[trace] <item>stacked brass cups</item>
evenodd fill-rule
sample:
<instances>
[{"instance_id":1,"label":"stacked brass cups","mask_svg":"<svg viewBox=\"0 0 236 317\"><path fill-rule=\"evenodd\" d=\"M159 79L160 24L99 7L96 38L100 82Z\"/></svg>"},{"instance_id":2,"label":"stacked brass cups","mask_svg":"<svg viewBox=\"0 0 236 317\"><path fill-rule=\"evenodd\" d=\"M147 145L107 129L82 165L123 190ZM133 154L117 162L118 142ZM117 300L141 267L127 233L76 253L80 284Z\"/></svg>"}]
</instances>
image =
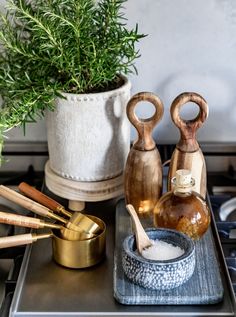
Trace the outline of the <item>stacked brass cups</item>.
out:
<instances>
[{"instance_id":1,"label":"stacked brass cups","mask_svg":"<svg viewBox=\"0 0 236 317\"><path fill-rule=\"evenodd\" d=\"M130 151L127 160L125 170L125 196L127 204L132 204L140 217L147 215L152 215L154 207L162 194L162 166L160 156L155 143L152 137L152 132L157 123L162 119L164 107L160 99L152 93L148 92L142 92L133 96L128 103L127 108L127 116L138 132L138 137ZM180 139L176 146L171 158L168 176L168 190L172 190L171 180L177 169L186 169L190 170L195 181L195 185L194 190L204 198L206 194L206 167L204 158L202 152L196 139L196 132L201 126L208 116L208 106L205 100L198 94L190 92L186 92L179 95L173 102L170 109L171 118L174 123L180 130ZM147 101L152 103L155 108L155 113L151 118L143 119L139 119L136 115L134 110L136 105L141 101ZM199 112L195 119L191 120L185 120L180 117L179 113L180 107L189 102L195 102L199 107Z\"/></svg>"},{"instance_id":2,"label":"stacked brass cups","mask_svg":"<svg viewBox=\"0 0 236 317\"><path fill-rule=\"evenodd\" d=\"M47 222L42 219L23 216L10 213L0 212L0 222L37 229L44 228L52 228L51 232L40 234L33 233L13 236L3 237L0 238L0 248L8 247L32 243L40 239L48 238L52 238L53 257L56 262L61 265L70 268L85 268L96 264L102 260L105 256L106 236L106 228L105 224L101 219L97 217L76 212L74 214L64 209L64 207L54 200L25 183L20 183L19 188L26 196L23 195L3 185L0 186L0 195L41 216L54 219L57 223Z\"/></svg>"},{"instance_id":3,"label":"stacked brass cups","mask_svg":"<svg viewBox=\"0 0 236 317\"><path fill-rule=\"evenodd\" d=\"M62 230L52 230L53 235L52 238L53 258L60 265L71 268L84 268L92 266L100 262L105 257L106 235L106 225L101 219L97 217L76 212L73 213L66 211L64 207L57 202L25 183L21 183L19 186L20 191L25 195L35 200L39 203L41 203L52 210L66 216L66 224Z\"/></svg>"},{"instance_id":4,"label":"stacked brass cups","mask_svg":"<svg viewBox=\"0 0 236 317\"><path fill-rule=\"evenodd\" d=\"M53 240L52 238L53 256L54 260L59 264L66 267L73 268L84 268L92 266L98 263L103 259L105 255L106 233L106 228L105 224L101 219L91 215L87 215L89 218L99 225L100 229L99 233L90 238L81 240L68 240L61 237L57 230L53 229Z\"/></svg>"}]
</instances>

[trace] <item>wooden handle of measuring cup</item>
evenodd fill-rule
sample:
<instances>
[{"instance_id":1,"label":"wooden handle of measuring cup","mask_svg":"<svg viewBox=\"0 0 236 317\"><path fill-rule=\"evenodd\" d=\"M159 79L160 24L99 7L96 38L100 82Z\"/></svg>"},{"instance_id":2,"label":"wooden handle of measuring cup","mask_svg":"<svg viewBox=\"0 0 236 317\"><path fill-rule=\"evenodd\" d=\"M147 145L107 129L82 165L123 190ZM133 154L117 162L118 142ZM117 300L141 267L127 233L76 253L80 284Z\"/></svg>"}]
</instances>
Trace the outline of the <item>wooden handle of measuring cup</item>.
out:
<instances>
[{"instance_id":1,"label":"wooden handle of measuring cup","mask_svg":"<svg viewBox=\"0 0 236 317\"><path fill-rule=\"evenodd\" d=\"M181 134L181 138L177 146L178 149L184 152L192 152L197 151L199 147L198 143L196 139L196 132L202 125L208 116L208 107L207 103L202 96L196 93L192 92L185 92L176 97L171 106L170 111L171 116L172 120L179 129ZM194 119L190 120L185 120L181 118L179 112L181 107L188 102L196 103L199 107L199 113Z\"/></svg>"},{"instance_id":2,"label":"wooden handle of measuring cup","mask_svg":"<svg viewBox=\"0 0 236 317\"><path fill-rule=\"evenodd\" d=\"M21 182L18 187L21 192L30 198L34 200L48 208L56 212L62 213L70 217L72 216L72 213L65 211L64 207L56 201L53 199L44 194L35 188L24 182Z\"/></svg>"},{"instance_id":3,"label":"wooden handle of measuring cup","mask_svg":"<svg viewBox=\"0 0 236 317\"><path fill-rule=\"evenodd\" d=\"M132 97L129 101L127 105L127 114L128 118L133 125L136 129L138 133L138 140L134 143L133 148L143 151L155 149L155 142L152 137L152 132L156 124L160 121L162 117L164 112L164 108L162 102L159 97L152 93L148 92L140 92ZM139 119L136 115L134 110L136 105L142 101L147 101L153 104L155 108L155 112L153 116L149 118L145 119Z\"/></svg>"},{"instance_id":4,"label":"wooden handle of measuring cup","mask_svg":"<svg viewBox=\"0 0 236 317\"><path fill-rule=\"evenodd\" d=\"M0 211L0 223L4 223L18 226L31 228L36 229L48 227L47 228L61 229L62 227L61 225L55 224L48 222L44 222L46 221L37 218L19 215Z\"/></svg>"},{"instance_id":5,"label":"wooden handle of measuring cup","mask_svg":"<svg viewBox=\"0 0 236 317\"><path fill-rule=\"evenodd\" d=\"M18 225L18 226L34 228L35 229L42 228L41 221L41 220L36 218L19 215L3 212L0 211L0 223L4 223L14 225Z\"/></svg>"},{"instance_id":6,"label":"wooden handle of measuring cup","mask_svg":"<svg viewBox=\"0 0 236 317\"><path fill-rule=\"evenodd\" d=\"M22 206L22 207L27 209L39 215L57 220L61 222L65 223L67 222L65 219L54 214L47 208L30 199L11 189L5 186L1 185L0 186L0 195L13 202Z\"/></svg>"},{"instance_id":7,"label":"wooden handle of measuring cup","mask_svg":"<svg viewBox=\"0 0 236 317\"><path fill-rule=\"evenodd\" d=\"M38 240L38 239L42 239L51 237L54 234L50 233L42 234L36 235L38 234L34 234L28 233L30 234L25 234L13 236L3 237L0 238L0 249L10 247L18 246L23 245L30 244Z\"/></svg>"}]
</instances>

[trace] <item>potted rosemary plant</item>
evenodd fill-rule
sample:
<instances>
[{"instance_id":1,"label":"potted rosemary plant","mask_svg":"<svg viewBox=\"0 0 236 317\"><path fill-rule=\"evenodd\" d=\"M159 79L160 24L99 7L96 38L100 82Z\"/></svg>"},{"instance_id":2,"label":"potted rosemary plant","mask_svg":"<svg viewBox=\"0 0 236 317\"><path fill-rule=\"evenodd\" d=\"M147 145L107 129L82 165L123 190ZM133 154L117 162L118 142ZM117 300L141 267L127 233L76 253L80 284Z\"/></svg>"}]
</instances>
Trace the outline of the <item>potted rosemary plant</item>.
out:
<instances>
[{"instance_id":1,"label":"potted rosemary plant","mask_svg":"<svg viewBox=\"0 0 236 317\"><path fill-rule=\"evenodd\" d=\"M0 94L3 100L0 112L0 126L1 146L3 143L4 131L16 126L25 124L46 114L48 134L49 160L51 169L57 174L63 177L79 181L98 181L114 177L122 172L129 148L129 125L125 113L126 104L130 96L130 82L124 75L135 72L134 60L139 57L139 53L134 44L145 35L138 33L137 26L132 30L127 29L122 11L125 0L8 0L6 14L1 16L0 40L2 47L0 54Z\"/></svg>"}]
</instances>

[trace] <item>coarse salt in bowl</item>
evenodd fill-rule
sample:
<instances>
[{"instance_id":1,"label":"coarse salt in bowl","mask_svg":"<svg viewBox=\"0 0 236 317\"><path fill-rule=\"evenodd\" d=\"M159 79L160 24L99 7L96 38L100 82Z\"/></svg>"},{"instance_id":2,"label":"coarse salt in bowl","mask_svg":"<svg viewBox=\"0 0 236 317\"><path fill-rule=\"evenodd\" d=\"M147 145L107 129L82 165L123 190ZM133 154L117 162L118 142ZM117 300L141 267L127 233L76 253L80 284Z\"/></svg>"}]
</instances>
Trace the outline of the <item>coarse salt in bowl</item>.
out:
<instances>
[{"instance_id":1,"label":"coarse salt in bowl","mask_svg":"<svg viewBox=\"0 0 236 317\"><path fill-rule=\"evenodd\" d=\"M169 260L177 258L183 255L185 251L181 248L178 246L174 246L173 244L160 240L150 240L152 244L151 246L142 250L141 254L144 258L152 260Z\"/></svg>"},{"instance_id":2,"label":"coarse salt in bowl","mask_svg":"<svg viewBox=\"0 0 236 317\"><path fill-rule=\"evenodd\" d=\"M194 241L186 235L175 230L155 228L145 230L150 239L156 241L165 242L169 244L168 249L171 249L171 246L178 248L177 252L172 250L168 250L170 258L174 254L178 256L171 259L159 260L147 259L140 255L137 250L134 235L131 235L126 238L123 243L122 260L122 265L124 272L128 279L134 283L146 288L156 290L163 290L176 288L186 282L193 274L195 266L195 250ZM166 249L162 249L161 253L166 252ZM158 250L158 243L156 246L156 250ZM162 254L165 259L166 255ZM149 253L153 256L152 252Z\"/></svg>"}]
</instances>

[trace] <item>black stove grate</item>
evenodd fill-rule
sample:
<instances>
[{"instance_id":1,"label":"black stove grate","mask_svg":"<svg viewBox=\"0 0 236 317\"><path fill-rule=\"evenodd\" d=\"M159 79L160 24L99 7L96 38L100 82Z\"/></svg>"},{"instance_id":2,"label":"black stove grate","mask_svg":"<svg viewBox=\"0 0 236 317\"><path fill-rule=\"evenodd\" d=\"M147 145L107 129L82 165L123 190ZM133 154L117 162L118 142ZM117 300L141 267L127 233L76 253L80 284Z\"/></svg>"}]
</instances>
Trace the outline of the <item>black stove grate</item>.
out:
<instances>
[{"instance_id":1,"label":"black stove grate","mask_svg":"<svg viewBox=\"0 0 236 317\"><path fill-rule=\"evenodd\" d=\"M218 195L210 195L210 200L216 223L221 242L222 247L227 265L234 291L236 295L236 235L233 237L231 237L232 230L236 229L236 221L222 221L220 217L220 209L221 205L227 201L235 196L229 193L226 193Z\"/></svg>"},{"instance_id":2,"label":"black stove grate","mask_svg":"<svg viewBox=\"0 0 236 317\"><path fill-rule=\"evenodd\" d=\"M11 303L16 285L22 262L26 246L18 246L16 247L6 248L0 250L0 260L12 259L13 264L9 272L8 277L5 281L5 288L0 310L0 317L8 317ZM0 184L11 187L18 187L19 183L24 181L40 190L42 187L44 176L44 172L36 172L33 167L34 166L30 166L26 172L4 172L0 173ZM10 225L4 224L0 224L0 236L8 236L16 234L28 232L28 229L20 228L20 232L17 232L20 227L15 227ZM0 203L0 210L8 212L12 212L14 210L5 205ZM27 210L25 214L29 214L32 216Z\"/></svg>"},{"instance_id":3,"label":"black stove grate","mask_svg":"<svg viewBox=\"0 0 236 317\"><path fill-rule=\"evenodd\" d=\"M0 182L2 185L9 186L16 186L20 183L22 182L26 182L32 186L36 187L36 188L41 190L44 177L44 172L35 171L33 166L31 164L25 172L4 172L0 173Z\"/></svg>"}]
</instances>

